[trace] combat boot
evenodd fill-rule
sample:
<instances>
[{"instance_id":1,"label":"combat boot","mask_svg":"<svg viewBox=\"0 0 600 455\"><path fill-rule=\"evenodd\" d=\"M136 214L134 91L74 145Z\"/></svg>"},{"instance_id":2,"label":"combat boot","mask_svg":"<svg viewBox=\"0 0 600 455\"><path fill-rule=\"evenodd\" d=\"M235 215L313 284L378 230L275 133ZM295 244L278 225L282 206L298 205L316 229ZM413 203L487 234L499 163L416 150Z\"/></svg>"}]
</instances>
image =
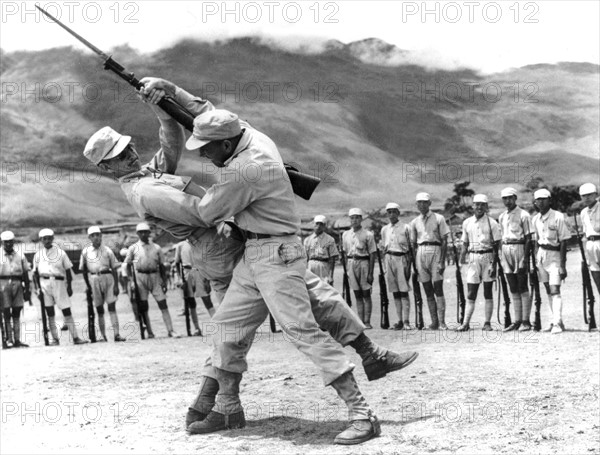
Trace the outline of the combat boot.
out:
<instances>
[{"instance_id":1,"label":"combat boot","mask_svg":"<svg viewBox=\"0 0 600 455\"><path fill-rule=\"evenodd\" d=\"M243 374L226 371L218 368L214 368L217 377L218 385L218 393L216 397L214 408L207 415L203 420L193 422L187 427L187 431L191 434L205 434L228 429L233 429L244 428L246 423L244 414L239 397L239 387Z\"/></svg>"},{"instance_id":2,"label":"combat boot","mask_svg":"<svg viewBox=\"0 0 600 455\"><path fill-rule=\"evenodd\" d=\"M381 434L380 424L376 416L371 415L368 420L357 420L351 421L350 426L341 433L336 436L334 440L334 444L349 445L359 444L368 440Z\"/></svg>"},{"instance_id":3,"label":"combat boot","mask_svg":"<svg viewBox=\"0 0 600 455\"><path fill-rule=\"evenodd\" d=\"M188 409L186 417L186 428L190 426L191 423L204 420L214 406L215 402L215 398L219 389L219 385L216 379L206 376L202 376L201 379L200 389L195 400Z\"/></svg>"}]
</instances>

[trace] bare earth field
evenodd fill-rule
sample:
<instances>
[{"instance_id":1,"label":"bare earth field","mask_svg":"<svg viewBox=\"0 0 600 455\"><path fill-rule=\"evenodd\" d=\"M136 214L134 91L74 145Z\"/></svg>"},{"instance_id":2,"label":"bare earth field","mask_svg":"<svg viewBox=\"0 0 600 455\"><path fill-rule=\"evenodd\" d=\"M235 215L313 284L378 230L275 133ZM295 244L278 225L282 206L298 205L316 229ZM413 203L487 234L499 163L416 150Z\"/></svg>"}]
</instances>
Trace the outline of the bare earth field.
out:
<instances>
[{"instance_id":1,"label":"bare earth field","mask_svg":"<svg viewBox=\"0 0 600 455\"><path fill-rule=\"evenodd\" d=\"M33 346L28 349L10 349L1 352L1 421L0 452L30 454L130 453L145 454L223 453L352 454L433 453L477 454L551 453L600 454L600 333L587 333L582 317L579 254L571 253L568 260L569 276L563 288L567 331L563 334L482 332L479 328L467 333L446 332L386 331L379 328L379 290L375 286L373 326L369 334L376 341L396 351L417 350L421 355L412 366L374 382L368 382L356 354L348 347L347 353L358 365L354 372L364 393L382 423L382 436L363 444L349 447L331 445L335 435L346 427L346 410L332 388L324 388L315 368L280 334L271 334L266 324L259 333L249 357L250 369L243 379L241 392L248 422L247 428L204 436L188 436L184 428L185 411L197 391L197 375L210 349L207 337L168 339L156 304L151 302L151 314L157 339L140 341L126 295L121 295L118 303L122 332L130 341L116 345L112 342L74 346L63 331L60 347L45 348L39 332L39 303L25 309L25 341ZM447 321L455 322L454 266L446 270ZM86 322L83 286L78 276L73 299L76 319L82 325ZM179 291L169 291L171 313L179 333L185 333L183 317L177 316L182 306ZM483 323L482 291L473 321ZM543 326L548 323L547 300L544 295L542 311ZM205 334L211 330L206 312L200 312ZM397 322L394 308L390 308L391 323ZM335 285L342 284L339 269Z\"/></svg>"}]
</instances>

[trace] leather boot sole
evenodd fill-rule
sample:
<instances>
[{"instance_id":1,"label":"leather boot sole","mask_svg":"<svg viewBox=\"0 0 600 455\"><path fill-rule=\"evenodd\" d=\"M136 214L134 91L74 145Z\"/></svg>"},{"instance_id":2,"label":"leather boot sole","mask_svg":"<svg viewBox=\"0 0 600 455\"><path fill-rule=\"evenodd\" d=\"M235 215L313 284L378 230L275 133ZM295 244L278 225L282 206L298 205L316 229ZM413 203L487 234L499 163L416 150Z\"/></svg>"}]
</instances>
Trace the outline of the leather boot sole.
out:
<instances>
[{"instance_id":1,"label":"leather boot sole","mask_svg":"<svg viewBox=\"0 0 600 455\"><path fill-rule=\"evenodd\" d=\"M416 351L403 362L391 365L387 365L386 355L381 359L370 357L363 361L363 367L369 381L376 380L386 376L389 373L400 370L408 366L415 361L419 354Z\"/></svg>"},{"instance_id":2,"label":"leather boot sole","mask_svg":"<svg viewBox=\"0 0 600 455\"><path fill-rule=\"evenodd\" d=\"M224 415L213 411L211 411L204 420L191 423L186 430L191 434L206 434L229 429L240 429L245 427L246 423L244 413L243 411L228 415Z\"/></svg>"}]
</instances>

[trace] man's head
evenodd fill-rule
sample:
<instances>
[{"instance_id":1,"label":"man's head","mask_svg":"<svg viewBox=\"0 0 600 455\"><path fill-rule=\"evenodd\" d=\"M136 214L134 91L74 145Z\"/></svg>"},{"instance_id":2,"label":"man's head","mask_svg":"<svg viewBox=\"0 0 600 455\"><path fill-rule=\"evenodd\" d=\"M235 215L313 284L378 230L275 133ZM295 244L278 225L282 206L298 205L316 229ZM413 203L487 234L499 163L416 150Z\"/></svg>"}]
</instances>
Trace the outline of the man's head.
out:
<instances>
[{"instance_id":1,"label":"man's head","mask_svg":"<svg viewBox=\"0 0 600 455\"><path fill-rule=\"evenodd\" d=\"M386 212L390 221L392 224L396 224L398 222L400 213L400 206L396 203L391 202L386 205Z\"/></svg>"},{"instance_id":2,"label":"man's head","mask_svg":"<svg viewBox=\"0 0 600 455\"><path fill-rule=\"evenodd\" d=\"M136 227L136 232L140 240L144 243L148 243L151 231L149 226L147 223L143 222L139 223Z\"/></svg>"},{"instance_id":3,"label":"man's head","mask_svg":"<svg viewBox=\"0 0 600 455\"><path fill-rule=\"evenodd\" d=\"M39 231L39 238L45 248L47 249L51 248L54 240L54 232L50 229L45 228Z\"/></svg>"},{"instance_id":4,"label":"man's head","mask_svg":"<svg viewBox=\"0 0 600 455\"><path fill-rule=\"evenodd\" d=\"M534 192L534 202L537 207L542 214L544 214L548 212L550 208L551 200L551 192L546 189L540 189Z\"/></svg>"},{"instance_id":5,"label":"man's head","mask_svg":"<svg viewBox=\"0 0 600 455\"><path fill-rule=\"evenodd\" d=\"M487 212L488 206L488 199L486 195L482 194L476 194L473 198L475 217L480 218Z\"/></svg>"},{"instance_id":6,"label":"man's head","mask_svg":"<svg viewBox=\"0 0 600 455\"><path fill-rule=\"evenodd\" d=\"M350 222L352 228L357 229L361 227L363 216L363 211L359 208L351 208L349 211Z\"/></svg>"},{"instance_id":7,"label":"man's head","mask_svg":"<svg viewBox=\"0 0 600 455\"><path fill-rule=\"evenodd\" d=\"M314 219L314 230L315 234L320 235L323 231L324 233L326 222L326 217L322 215L316 215Z\"/></svg>"},{"instance_id":8,"label":"man's head","mask_svg":"<svg viewBox=\"0 0 600 455\"><path fill-rule=\"evenodd\" d=\"M2 242L3 247L6 253L10 254L13 252L14 248L14 239L15 237L13 232L11 231L5 231L0 234L0 239Z\"/></svg>"},{"instance_id":9,"label":"man's head","mask_svg":"<svg viewBox=\"0 0 600 455\"><path fill-rule=\"evenodd\" d=\"M118 178L136 171L140 170L141 166L139 157L130 136L122 135L111 128L107 126L99 130L91 136L86 145L83 153L86 158L103 170L110 173L116 178Z\"/></svg>"},{"instance_id":10,"label":"man's head","mask_svg":"<svg viewBox=\"0 0 600 455\"><path fill-rule=\"evenodd\" d=\"M579 193L585 206L591 207L595 204L598 197L598 193L597 189L595 185L591 183L584 183L579 189Z\"/></svg>"},{"instance_id":11,"label":"man's head","mask_svg":"<svg viewBox=\"0 0 600 455\"><path fill-rule=\"evenodd\" d=\"M416 194L416 204L419 211L422 215L426 215L428 213L431 203L431 196L427 193L423 192Z\"/></svg>"},{"instance_id":12,"label":"man's head","mask_svg":"<svg viewBox=\"0 0 600 455\"><path fill-rule=\"evenodd\" d=\"M222 109L216 109L202 113L194 119L194 127L192 136L188 140L185 147L189 150L199 149L200 156L207 158L217 167L224 167L227 160L231 158L240 139L242 134L241 126L237 115Z\"/></svg>"},{"instance_id":13,"label":"man's head","mask_svg":"<svg viewBox=\"0 0 600 455\"><path fill-rule=\"evenodd\" d=\"M93 247L97 248L101 245L102 241L102 236L100 228L97 226L90 226L87 231L88 237L92 243Z\"/></svg>"},{"instance_id":14,"label":"man's head","mask_svg":"<svg viewBox=\"0 0 600 455\"><path fill-rule=\"evenodd\" d=\"M517 190L511 187L506 187L501 192L501 197L503 202L505 206L509 211L514 209L516 206L517 194Z\"/></svg>"}]
</instances>

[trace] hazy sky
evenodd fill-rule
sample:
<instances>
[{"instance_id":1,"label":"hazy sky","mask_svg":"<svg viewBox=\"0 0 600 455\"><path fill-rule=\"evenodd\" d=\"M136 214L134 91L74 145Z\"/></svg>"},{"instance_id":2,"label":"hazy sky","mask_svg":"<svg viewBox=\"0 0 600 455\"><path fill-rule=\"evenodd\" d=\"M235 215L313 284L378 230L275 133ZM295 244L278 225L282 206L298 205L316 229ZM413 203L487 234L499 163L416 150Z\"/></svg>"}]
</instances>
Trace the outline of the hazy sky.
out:
<instances>
[{"instance_id":1,"label":"hazy sky","mask_svg":"<svg viewBox=\"0 0 600 455\"><path fill-rule=\"evenodd\" d=\"M599 1L459 1L455 2L387 1L297 1L232 2L210 1L123 1L113 1L37 2L97 46L103 49L126 43L142 51L149 51L167 46L184 37L209 40L246 35L261 35L282 42L284 46L302 46L315 49L318 43L331 38L346 42L375 37L412 52L412 60L425 65L448 68L458 65L465 65L488 72L540 62L581 61L600 63ZM0 34L0 46L6 51L25 49L30 50L69 45L84 49L69 34L34 11L34 2L3 1Z\"/></svg>"}]
</instances>

